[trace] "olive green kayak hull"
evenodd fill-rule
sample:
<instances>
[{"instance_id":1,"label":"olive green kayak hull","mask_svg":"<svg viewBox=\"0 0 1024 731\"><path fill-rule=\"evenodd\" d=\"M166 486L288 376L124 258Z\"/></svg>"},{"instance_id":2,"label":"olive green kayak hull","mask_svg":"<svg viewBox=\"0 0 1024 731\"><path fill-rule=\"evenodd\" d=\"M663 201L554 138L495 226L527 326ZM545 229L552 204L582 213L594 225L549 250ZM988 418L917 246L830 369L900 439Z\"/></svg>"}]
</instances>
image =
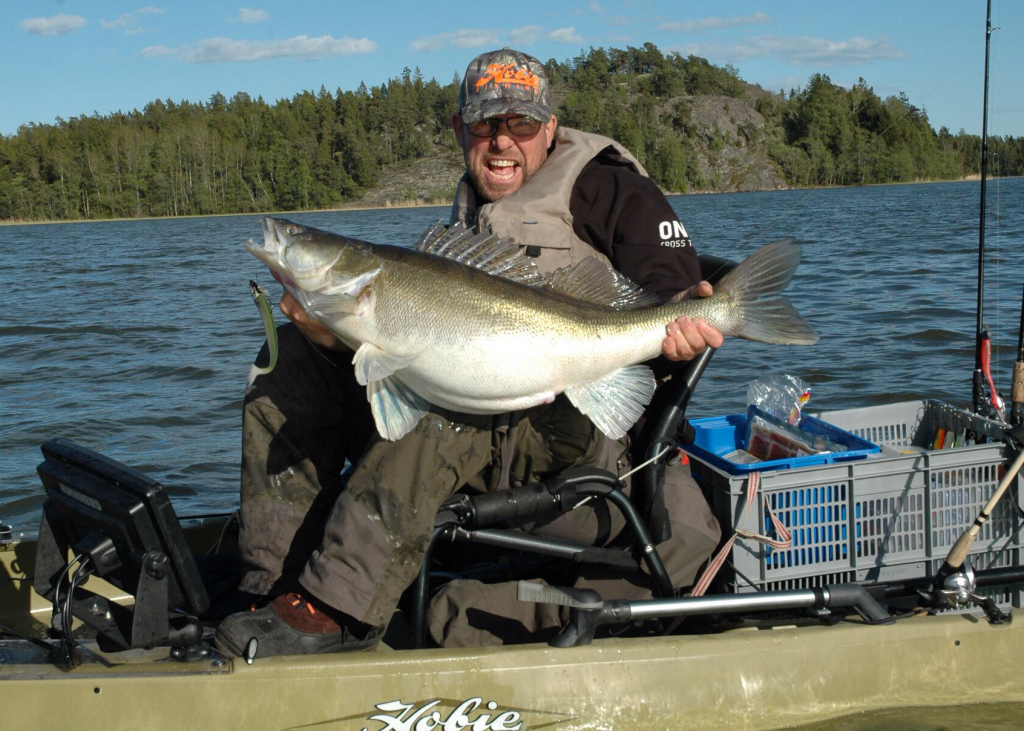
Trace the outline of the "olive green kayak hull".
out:
<instances>
[{"instance_id":1,"label":"olive green kayak hull","mask_svg":"<svg viewBox=\"0 0 1024 731\"><path fill-rule=\"evenodd\" d=\"M477 731L508 729L750 729L776 729L879 708L1024 701L1024 686L1016 671L1024 650L1024 620L994 626L974 616L952 615L906 619L889 626L842 625L735 630L715 635L600 640L587 647L564 649L533 645L489 649L376 651L368 653L256 659L253 664L210 656L191 664L168 660L166 649L103 655L87 646L88 662L72 671L59 670L24 642L0 641L0 702L4 729L97 729L184 728L409 730L473 728ZM0 623L9 624L15 612L47 623L49 608L19 580L31 559L31 543L0 551Z\"/></svg>"}]
</instances>

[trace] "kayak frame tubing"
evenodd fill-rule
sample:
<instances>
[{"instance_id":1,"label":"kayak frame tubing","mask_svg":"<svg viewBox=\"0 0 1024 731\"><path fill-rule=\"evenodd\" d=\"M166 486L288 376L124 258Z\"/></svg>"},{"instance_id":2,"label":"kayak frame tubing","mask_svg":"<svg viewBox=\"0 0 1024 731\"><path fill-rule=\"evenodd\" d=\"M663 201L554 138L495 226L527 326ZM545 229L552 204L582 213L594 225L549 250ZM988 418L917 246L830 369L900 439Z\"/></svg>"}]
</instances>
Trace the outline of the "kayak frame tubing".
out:
<instances>
[{"instance_id":1,"label":"kayak frame tubing","mask_svg":"<svg viewBox=\"0 0 1024 731\"><path fill-rule=\"evenodd\" d=\"M736 595L719 595L636 601L606 601L597 608L586 606L571 606L569 622L550 644L557 647L573 647L590 644L598 627L608 624L620 624L633 621L712 614L743 614L801 609L821 610L835 608L851 608L869 624L891 624L896 621L861 584L844 583L815 588ZM573 597L578 601L600 601L595 592L576 590Z\"/></svg>"},{"instance_id":2,"label":"kayak frame tubing","mask_svg":"<svg viewBox=\"0 0 1024 731\"><path fill-rule=\"evenodd\" d=\"M597 468L574 468L548 480L521 487L473 496L459 495L443 504L435 518L435 529L422 561L413 592L413 625L411 635L412 647L418 649L425 646L425 627L429 590L430 567L433 551L440 539L447 538L453 541L472 542L575 560L585 555L620 557L615 563L621 565L622 552L574 545L513 530L473 530L525 516L537 517L569 512L588 498L597 497L612 503L620 512L633 533L634 547L649 571L655 594L661 597L671 597L674 593L670 577L639 511L622 489L618 476Z\"/></svg>"}]
</instances>

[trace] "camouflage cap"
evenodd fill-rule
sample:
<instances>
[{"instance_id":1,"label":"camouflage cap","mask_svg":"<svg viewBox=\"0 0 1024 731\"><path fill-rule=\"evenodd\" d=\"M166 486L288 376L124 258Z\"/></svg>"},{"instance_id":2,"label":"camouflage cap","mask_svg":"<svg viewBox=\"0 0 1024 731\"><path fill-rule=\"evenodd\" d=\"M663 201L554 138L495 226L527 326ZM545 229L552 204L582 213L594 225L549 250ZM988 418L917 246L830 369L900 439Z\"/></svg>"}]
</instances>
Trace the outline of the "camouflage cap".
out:
<instances>
[{"instance_id":1,"label":"camouflage cap","mask_svg":"<svg viewBox=\"0 0 1024 731\"><path fill-rule=\"evenodd\" d=\"M521 114L542 122L548 122L552 115L550 107L548 83L543 65L538 59L507 47L479 55L468 66L460 88L459 109L465 122L470 123L501 114Z\"/></svg>"}]
</instances>

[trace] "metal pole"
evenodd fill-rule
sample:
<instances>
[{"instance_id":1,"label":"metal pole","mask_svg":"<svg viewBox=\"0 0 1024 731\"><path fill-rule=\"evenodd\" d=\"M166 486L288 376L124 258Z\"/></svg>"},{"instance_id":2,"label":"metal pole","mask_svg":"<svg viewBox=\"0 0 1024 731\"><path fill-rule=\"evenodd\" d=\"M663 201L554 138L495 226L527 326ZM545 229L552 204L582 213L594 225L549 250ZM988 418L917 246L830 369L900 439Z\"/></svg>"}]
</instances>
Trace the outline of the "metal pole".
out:
<instances>
[{"instance_id":1,"label":"metal pole","mask_svg":"<svg viewBox=\"0 0 1024 731\"><path fill-rule=\"evenodd\" d=\"M991 0L987 1L984 85L983 120L980 169L981 180L979 230L978 281L976 343L976 356L972 382L973 407L975 412L981 413L983 397L982 350L982 333L983 329L985 240L987 155L988 155L987 134L990 41L992 29L991 22Z\"/></svg>"}]
</instances>

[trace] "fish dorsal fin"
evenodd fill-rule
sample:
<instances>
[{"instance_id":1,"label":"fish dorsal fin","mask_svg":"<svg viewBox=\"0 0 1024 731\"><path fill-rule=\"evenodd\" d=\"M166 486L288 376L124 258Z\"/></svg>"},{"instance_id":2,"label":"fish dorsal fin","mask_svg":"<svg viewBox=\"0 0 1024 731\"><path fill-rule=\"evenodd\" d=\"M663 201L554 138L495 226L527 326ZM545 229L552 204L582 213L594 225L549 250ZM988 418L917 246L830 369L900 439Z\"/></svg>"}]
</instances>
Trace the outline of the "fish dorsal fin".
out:
<instances>
[{"instance_id":1,"label":"fish dorsal fin","mask_svg":"<svg viewBox=\"0 0 1024 731\"><path fill-rule=\"evenodd\" d=\"M416 250L450 259L493 275L532 286L544 285L544 279L538 272L535 263L522 253L521 249L512 239L487 232L476 234L460 222L446 228L443 222L439 222L424 232L415 246Z\"/></svg>"},{"instance_id":2,"label":"fish dorsal fin","mask_svg":"<svg viewBox=\"0 0 1024 731\"><path fill-rule=\"evenodd\" d=\"M574 265L561 268L552 273L548 279L546 287L571 297L620 310L638 309L660 305L661 301L656 295L646 292L628 278L593 257L589 257Z\"/></svg>"}]
</instances>

